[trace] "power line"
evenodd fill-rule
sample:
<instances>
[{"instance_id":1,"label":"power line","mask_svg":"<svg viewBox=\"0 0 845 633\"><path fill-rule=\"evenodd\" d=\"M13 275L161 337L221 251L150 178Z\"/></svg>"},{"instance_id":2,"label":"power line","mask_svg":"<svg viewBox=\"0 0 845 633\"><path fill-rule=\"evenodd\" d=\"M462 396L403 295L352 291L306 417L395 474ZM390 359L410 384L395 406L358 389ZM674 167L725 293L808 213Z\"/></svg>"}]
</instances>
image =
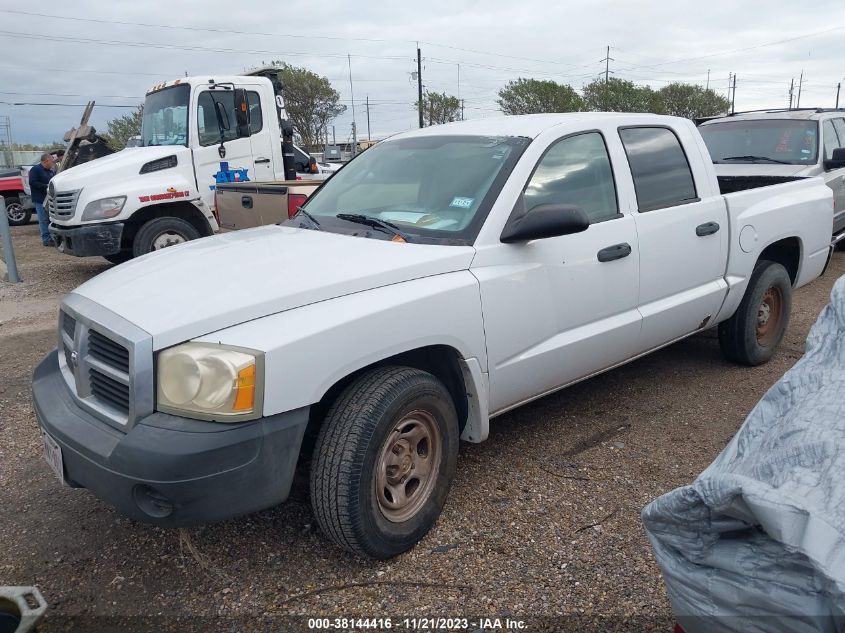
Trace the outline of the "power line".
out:
<instances>
[{"instance_id":1,"label":"power line","mask_svg":"<svg viewBox=\"0 0 845 633\"><path fill-rule=\"evenodd\" d=\"M88 104L55 103L17 102L0 101L0 104L14 107L17 106L51 106L74 107L84 107ZM137 105L107 104L101 104L97 103L95 107L110 108L137 108Z\"/></svg>"},{"instance_id":2,"label":"power line","mask_svg":"<svg viewBox=\"0 0 845 633\"><path fill-rule=\"evenodd\" d=\"M308 51L278 51L255 49L257 50L206 47L148 42L128 41L114 41L79 37L5 31L0 31L0 35L8 37L54 41L60 42L64 41L76 43L115 46L121 46L164 49L222 53L251 54L262 54L284 56L303 56L337 58L347 57L347 53L316 53ZM364 58L406 60L405 56L366 55L353 53L352 56Z\"/></svg>"}]
</instances>

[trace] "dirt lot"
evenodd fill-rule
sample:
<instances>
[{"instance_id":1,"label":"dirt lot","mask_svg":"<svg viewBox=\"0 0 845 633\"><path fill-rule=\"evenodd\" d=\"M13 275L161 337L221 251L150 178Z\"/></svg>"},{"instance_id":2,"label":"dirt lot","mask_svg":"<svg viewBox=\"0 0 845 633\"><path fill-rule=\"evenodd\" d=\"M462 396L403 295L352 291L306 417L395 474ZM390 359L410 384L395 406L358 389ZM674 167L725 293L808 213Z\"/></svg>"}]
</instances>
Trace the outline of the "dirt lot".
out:
<instances>
[{"instance_id":1,"label":"dirt lot","mask_svg":"<svg viewBox=\"0 0 845 633\"><path fill-rule=\"evenodd\" d=\"M208 629L216 617L215 630L288 630L306 625L280 616L456 616L528 618L560 615L607 618L605 629L671 631L671 612L638 513L648 501L677 486L690 482L720 451L767 388L802 355L806 333L827 300L833 281L845 272L845 253L837 253L825 277L796 292L790 329L780 352L768 366L752 369L734 366L721 359L714 331L697 336L627 366L496 419L487 443L462 446L457 477L444 513L434 530L413 551L384 563L357 560L331 547L316 531L304 486L298 486L287 504L255 515L185 532L153 528L127 520L85 491L61 488L43 460L29 393L31 369L54 346L56 311L61 294L111 266L100 259L74 259L41 247L35 225L14 230L24 285L0 285L0 585L38 585L51 606L51 616L40 630L149 630ZM575 630L574 619L530 620L551 630Z\"/></svg>"}]
</instances>

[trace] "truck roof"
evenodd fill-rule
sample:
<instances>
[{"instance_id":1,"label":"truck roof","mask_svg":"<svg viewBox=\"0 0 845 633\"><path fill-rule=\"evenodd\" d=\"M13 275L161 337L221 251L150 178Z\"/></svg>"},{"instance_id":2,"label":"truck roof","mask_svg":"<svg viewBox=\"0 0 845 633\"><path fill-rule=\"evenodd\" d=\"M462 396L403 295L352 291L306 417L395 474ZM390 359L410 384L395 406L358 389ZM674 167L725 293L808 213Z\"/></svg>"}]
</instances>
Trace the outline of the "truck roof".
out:
<instances>
[{"instance_id":1,"label":"truck roof","mask_svg":"<svg viewBox=\"0 0 845 633\"><path fill-rule=\"evenodd\" d=\"M176 79L156 84L149 89L146 94L154 93L154 92L177 85L187 84L192 85L206 85L212 83L237 83L241 84L246 83L261 83L265 82L269 83L269 79L263 77L238 75L200 75L196 76L182 77Z\"/></svg>"},{"instance_id":2,"label":"truck roof","mask_svg":"<svg viewBox=\"0 0 845 633\"><path fill-rule=\"evenodd\" d=\"M702 122L701 126L716 123L735 120L769 120L774 119L797 120L817 120L837 115L841 117L845 115L845 109L805 108L799 109L775 109L755 111L741 112L721 117L715 117Z\"/></svg>"},{"instance_id":3,"label":"truck roof","mask_svg":"<svg viewBox=\"0 0 845 633\"><path fill-rule=\"evenodd\" d=\"M673 124L688 120L677 117L642 113L573 112L575 113L557 113L501 116L448 123L406 132L395 137L407 138L419 136L451 134L490 136L517 136L533 138L550 129L565 124L578 123L588 126L593 122L617 120L620 125Z\"/></svg>"}]
</instances>

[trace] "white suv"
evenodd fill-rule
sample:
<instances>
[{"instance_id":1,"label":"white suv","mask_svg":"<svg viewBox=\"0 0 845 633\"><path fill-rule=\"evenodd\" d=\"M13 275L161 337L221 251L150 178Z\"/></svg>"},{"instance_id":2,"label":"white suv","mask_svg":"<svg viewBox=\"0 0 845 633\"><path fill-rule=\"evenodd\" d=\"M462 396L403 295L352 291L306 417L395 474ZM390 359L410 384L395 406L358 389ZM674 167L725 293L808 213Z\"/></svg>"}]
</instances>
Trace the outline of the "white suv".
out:
<instances>
[{"instance_id":1,"label":"white suv","mask_svg":"<svg viewBox=\"0 0 845 633\"><path fill-rule=\"evenodd\" d=\"M845 235L845 109L809 109L771 110L739 113L703 122L699 128L713 160L723 193L730 193L734 181L738 188L744 188L743 181L760 178L781 182L819 175L834 192L834 212L833 235Z\"/></svg>"}]
</instances>

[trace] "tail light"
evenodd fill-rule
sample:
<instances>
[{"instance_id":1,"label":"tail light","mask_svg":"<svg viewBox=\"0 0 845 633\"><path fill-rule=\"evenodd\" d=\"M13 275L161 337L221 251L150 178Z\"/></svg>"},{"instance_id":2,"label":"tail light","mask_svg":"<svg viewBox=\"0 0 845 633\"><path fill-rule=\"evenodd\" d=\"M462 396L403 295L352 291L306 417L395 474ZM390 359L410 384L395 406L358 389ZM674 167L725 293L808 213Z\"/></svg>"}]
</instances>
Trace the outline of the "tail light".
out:
<instances>
[{"instance_id":1,"label":"tail light","mask_svg":"<svg viewBox=\"0 0 845 633\"><path fill-rule=\"evenodd\" d=\"M307 199L307 196L303 194L288 194L288 214L289 218L293 218L297 212L299 207L304 204Z\"/></svg>"},{"instance_id":2,"label":"tail light","mask_svg":"<svg viewBox=\"0 0 845 633\"><path fill-rule=\"evenodd\" d=\"M312 157L310 160L309 165L310 169L310 173L315 174L319 172L318 166L316 161L317 160Z\"/></svg>"}]
</instances>

